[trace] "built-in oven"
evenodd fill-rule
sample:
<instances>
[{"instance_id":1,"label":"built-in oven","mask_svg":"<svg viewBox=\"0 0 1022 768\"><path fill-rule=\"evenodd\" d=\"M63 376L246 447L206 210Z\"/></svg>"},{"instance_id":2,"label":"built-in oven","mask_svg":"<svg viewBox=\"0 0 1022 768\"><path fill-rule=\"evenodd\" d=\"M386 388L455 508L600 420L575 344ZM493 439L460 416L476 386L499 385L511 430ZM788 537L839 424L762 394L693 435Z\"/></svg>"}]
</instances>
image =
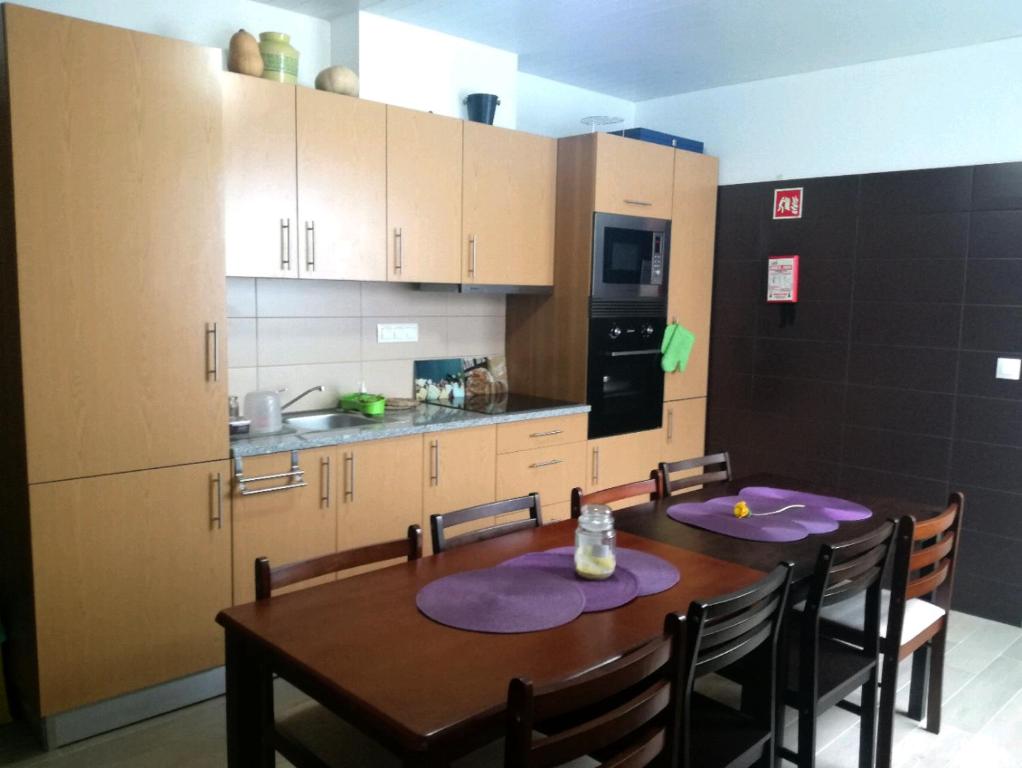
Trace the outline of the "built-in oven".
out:
<instances>
[{"instance_id":1,"label":"built-in oven","mask_svg":"<svg viewBox=\"0 0 1022 768\"><path fill-rule=\"evenodd\" d=\"M669 261L670 221L606 213L594 213L594 225L591 297L607 299L666 299Z\"/></svg>"},{"instance_id":2,"label":"built-in oven","mask_svg":"<svg viewBox=\"0 0 1022 768\"><path fill-rule=\"evenodd\" d=\"M591 407L589 422L589 439L644 430L660 428L662 419L664 376L660 363L661 357L660 347L666 324L665 305L659 302L601 302L594 300L590 319L587 400Z\"/></svg>"}]
</instances>

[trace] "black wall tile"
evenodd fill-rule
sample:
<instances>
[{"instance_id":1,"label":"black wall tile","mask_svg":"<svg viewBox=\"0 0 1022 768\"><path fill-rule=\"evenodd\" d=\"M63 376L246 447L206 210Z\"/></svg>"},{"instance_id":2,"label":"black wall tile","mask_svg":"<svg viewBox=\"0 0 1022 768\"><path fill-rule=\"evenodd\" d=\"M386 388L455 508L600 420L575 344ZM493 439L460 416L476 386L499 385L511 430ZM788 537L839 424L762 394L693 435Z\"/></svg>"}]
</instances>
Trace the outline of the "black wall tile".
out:
<instances>
[{"instance_id":1,"label":"black wall tile","mask_svg":"<svg viewBox=\"0 0 1022 768\"><path fill-rule=\"evenodd\" d=\"M765 472L793 479L826 484L837 487L840 477L841 468L838 463L821 461L802 455L794 455L779 451L768 451L753 448L739 447L732 455L732 466L736 476Z\"/></svg>"},{"instance_id":2,"label":"black wall tile","mask_svg":"<svg viewBox=\"0 0 1022 768\"><path fill-rule=\"evenodd\" d=\"M984 578L1000 580L1005 586L1022 587L1022 558L1018 557L1020 542L1016 539L1005 538L973 530L962 536L958 554L959 559L958 568Z\"/></svg>"},{"instance_id":3,"label":"black wall tile","mask_svg":"<svg viewBox=\"0 0 1022 768\"><path fill-rule=\"evenodd\" d=\"M969 258L990 259L1022 259L1022 211L1014 211L975 212L971 217L969 251Z\"/></svg>"},{"instance_id":4,"label":"black wall tile","mask_svg":"<svg viewBox=\"0 0 1022 768\"><path fill-rule=\"evenodd\" d=\"M842 462L847 465L875 469L893 473L946 481L951 443L950 439L849 426L844 431Z\"/></svg>"},{"instance_id":5,"label":"black wall tile","mask_svg":"<svg viewBox=\"0 0 1022 768\"><path fill-rule=\"evenodd\" d=\"M950 259L965 258L968 252L969 230L969 215L965 213L931 213L923 215L894 215L880 214L864 217L859 223L859 236L856 260L871 259Z\"/></svg>"},{"instance_id":6,"label":"black wall tile","mask_svg":"<svg viewBox=\"0 0 1022 768\"><path fill-rule=\"evenodd\" d=\"M1022 401L1009 401L997 399L968 397L957 398L955 438L975 442L985 442L1022 448Z\"/></svg>"},{"instance_id":7,"label":"black wall tile","mask_svg":"<svg viewBox=\"0 0 1022 768\"><path fill-rule=\"evenodd\" d=\"M827 259L799 259L799 300L818 301L848 302L851 297L853 266L849 260ZM762 268L764 275L766 270L765 264Z\"/></svg>"},{"instance_id":8,"label":"black wall tile","mask_svg":"<svg viewBox=\"0 0 1022 768\"><path fill-rule=\"evenodd\" d=\"M755 339L750 337L716 338L711 345L709 367L710 377L722 378L742 374L752 374L754 366L754 355Z\"/></svg>"},{"instance_id":9,"label":"black wall tile","mask_svg":"<svg viewBox=\"0 0 1022 768\"><path fill-rule=\"evenodd\" d=\"M897 389L855 386L848 386L846 420L849 425L893 430L945 437L951 437L954 405L953 395Z\"/></svg>"},{"instance_id":10,"label":"black wall tile","mask_svg":"<svg viewBox=\"0 0 1022 768\"><path fill-rule=\"evenodd\" d=\"M975 530L1003 537L1022 541L1022 496L968 486L954 487L965 494L965 505L962 523L966 531ZM970 535L965 532L964 537Z\"/></svg>"},{"instance_id":11,"label":"black wall tile","mask_svg":"<svg viewBox=\"0 0 1022 768\"><path fill-rule=\"evenodd\" d=\"M966 302L972 304L1002 304L1022 306L1022 260L1005 260L969 259L968 266L966 288Z\"/></svg>"},{"instance_id":12,"label":"black wall tile","mask_svg":"<svg viewBox=\"0 0 1022 768\"><path fill-rule=\"evenodd\" d=\"M1022 494L1022 449L1002 446L956 440L953 445L951 468L951 484L957 486L977 486L983 488L1017 494Z\"/></svg>"},{"instance_id":13,"label":"black wall tile","mask_svg":"<svg viewBox=\"0 0 1022 768\"><path fill-rule=\"evenodd\" d=\"M917 302L960 303L962 299L965 279L965 261L960 259L944 260L922 259L865 259L857 262L855 276L855 301Z\"/></svg>"},{"instance_id":14,"label":"black wall tile","mask_svg":"<svg viewBox=\"0 0 1022 768\"><path fill-rule=\"evenodd\" d=\"M735 444L761 448L769 445L770 449L793 455L810 457L836 463L841 460L841 420L832 421L803 419L762 412L746 412L738 434L734 435Z\"/></svg>"},{"instance_id":15,"label":"black wall tile","mask_svg":"<svg viewBox=\"0 0 1022 768\"><path fill-rule=\"evenodd\" d=\"M862 177L861 194L861 209L865 218L878 213L922 213L940 211L969 211L972 195L973 167L947 168L869 174Z\"/></svg>"},{"instance_id":16,"label":"black wall tile","mask_svg":"<svg viewBox=\"0 0 1022 768\"><path fill-rule=\"evenodd\" d=\"M711 314L711 336L755 336L757 306L742 301L720 300L714 302Z\"/></svg>"},{"instance_id":17,"label":"black wall tile","mask_svg":"<svg viewBox=\"0 0 1022 768\"><path fill-rule=\"evenodd\" d=\"M990 579L974 575L963 568L956 570L954 590L952 600L952 608L962 612L1008 623L1017 626L1022 622L1022 590L1008 588L996 578Z\"/></svg>"},{"instance_id":18,"label":"black wall tile","mask_svg":"<svg viewBox=\"0 0 1022 768\"><path fill-rule=\"evenodd\" d=\"M885 496L912 501L924 506L941 506L947 501L947 482L895 474L878 470L842 465L841 489L848 493Z\"/></svg>"},{"instance_id":19,"label":"black wall tile","mask_svg":"<svg viewBox=\"0 0 1022 768\"><path fill-rule=\"evenodd\" d=\"M955 350L852 345L849 366L849 382L855 384L894 387L924 391L953 393L955 389L956 354Z\"/></svg>"},{"instance_id":20,"label":"black wall tile","mask_svg":"<svg viewBox=\"0 0 1022 768\"><path fill-rule=\"evenodd\" d=\"M962 349L979 350L1008 351L1022 349L1022 307L981 306L971 305L965 307L962 332Z\"/></svg>"},{"instance_id":21,"label":"black wall tile","mask_svg":"<svg viewBox=\"0 0 1022 768\"><path fill-rule=\"evenodd\" d=\"M847 354L847 345L827 342L761 338L757 343L755 370L757 375L811 379L844 380Z\"/></svg>"},{"instance_id":22,"label":"black wall tile","mask_svg":"<svg viewBox=\"0 0 1022 768\"><path fill-rule=\"evenodd\" d=\"M845 395L845 387L844 383L816 380L784 379L756 376L752 383L751 396L747 407L758 411L781 414L800 419L829 421L841 418Z\"/></svg>"},{"instance_id":23,"label":"black wall tile","mask_svg":"<svg viewBox=\"0 0 1022 768\"><path fill-rule=\"evenodd\" d=\"M764 260L725 261L717 262L715 268L713 294L713 301L758 302L765 296L765 280L766 270Z\"/></svg>"},{"instance_id":24,"label":"black wall tile","mask_svg":"<svg viewBox=\"0 0 1022 768\"><path fill-rule=\"evenodd\" d=\"M853 312L852 339L855 343L898 346L957 347L961 320L961 306L957 304L912 304L869 302L857 302Z\"/></svg>"},{"instance_id":25,"label":"black wall tile","mask_svg":"<svg viewBox=\"0 0 1022 768\"><path fill-rule=\"evenodd\" d=\"M977 166L975 169L973 195L973 210L1006 209L1022 209L1022 163L1016 162Z\"/></svg>"},{"instance_id":26,"label":"black wall tile","mask_svg":"<svg viewBox=\"0 0 1022 768\"><path fill-rule=\"evenodd\" d=\"M758 320L758 336L772 338L846 342L848 338L849 302L799 301L794 310L794 321L782 325L783 313L790 309L785 305L764 306L760 308Z\"/></svg>"},{"instance_id":27,"label":"black wall tile","mask_svg":"<svg viewBox=\"0 0 1022 768\"><path fill-rule=\"evenodd\" d=\"M996 364L998 353L990 352L973 352L963 351L959 357L960 365L958 390L959 394L1007 399L1022 399L1022 382L995 378ZM1018 350L1008 356L1022 357L1022 350Z\"/></svg>"}]
</instances>

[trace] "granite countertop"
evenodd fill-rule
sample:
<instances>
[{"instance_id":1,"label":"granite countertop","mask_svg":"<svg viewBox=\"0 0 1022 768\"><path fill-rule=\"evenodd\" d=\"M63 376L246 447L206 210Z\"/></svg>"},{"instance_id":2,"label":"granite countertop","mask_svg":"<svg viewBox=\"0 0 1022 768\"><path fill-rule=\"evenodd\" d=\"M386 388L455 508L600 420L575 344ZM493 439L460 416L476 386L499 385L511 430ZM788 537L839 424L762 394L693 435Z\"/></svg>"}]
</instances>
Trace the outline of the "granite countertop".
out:
<instances>
[{"instance_id":1,"label":"granite countertop","mask_svg":"<svg viewBox=\"0 0 1022 768\"><path fill-rule=\"evenodd\" d=\"M399 437L432 432L586 413L590 411L590 405L578 404L501 414L486 414L434 405L424 404L413 409L387 412L383 417L374 417L374 423L324 431L314 431L290 427L281 432L268 435L231 438L231 458L270 454L280 452ZM290 412L288 416L298 415Z\"/></svg>"}]
</instances>

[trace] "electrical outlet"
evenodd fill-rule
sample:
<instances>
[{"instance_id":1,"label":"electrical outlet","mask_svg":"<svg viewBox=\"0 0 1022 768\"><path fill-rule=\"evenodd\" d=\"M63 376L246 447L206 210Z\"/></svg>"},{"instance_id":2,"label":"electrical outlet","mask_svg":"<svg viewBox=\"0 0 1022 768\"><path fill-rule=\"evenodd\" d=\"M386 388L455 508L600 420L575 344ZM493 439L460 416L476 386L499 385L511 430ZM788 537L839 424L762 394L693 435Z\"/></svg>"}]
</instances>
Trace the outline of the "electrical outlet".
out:
<instances>
[{"instance_id":1,"label":"electrical outlet","mask_svg":"<svg viewBox=\"0 0 1022 768\"><path fill-rule=\"evenodd\" d=\"M1016 358L997 358L996 371L995 375L997 379L1014 380L1018 381L1022 372L1022 359Z\"/></svg>"},{"instance_id":2,"label":"electrical outlet","mask_svg":"<svg viewBox=\"0 0 1022 768\"><path fill-rule=\"evenodd\" d=\"M418 323L381 323L377 325L377 339L378 343L405 343L418 341Z\"/></svg>"}]
</instances>

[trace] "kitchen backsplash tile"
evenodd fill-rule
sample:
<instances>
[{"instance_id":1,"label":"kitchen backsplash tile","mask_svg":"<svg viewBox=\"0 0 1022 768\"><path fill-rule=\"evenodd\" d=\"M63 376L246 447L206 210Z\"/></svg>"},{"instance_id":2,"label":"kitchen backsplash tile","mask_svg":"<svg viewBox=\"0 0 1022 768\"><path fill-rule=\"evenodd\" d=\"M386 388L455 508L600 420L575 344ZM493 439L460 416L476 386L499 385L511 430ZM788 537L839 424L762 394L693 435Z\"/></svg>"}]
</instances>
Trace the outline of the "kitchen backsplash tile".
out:
<instances>
[{"instance_id":1,"label":"kitchen backsplash tile","mask_svg":"<svg viewBox=\"0 0 1022 768\"><path fill-rule=\"evenodd\" d=\"M243 400L244 394L257 389L287 387L289 397L320 383L329 387L327 392L309 395L296 410L335 406L338 394L357 390L363 380L368 391L403 397L412 395L412 361L420 359L504 354L506 301L503 295L418 291L410 285L345 281L227 278L229 392ZM419 342L378 344L376 324L414 321L419 327Z\"/></svg>"}]
</instances>

